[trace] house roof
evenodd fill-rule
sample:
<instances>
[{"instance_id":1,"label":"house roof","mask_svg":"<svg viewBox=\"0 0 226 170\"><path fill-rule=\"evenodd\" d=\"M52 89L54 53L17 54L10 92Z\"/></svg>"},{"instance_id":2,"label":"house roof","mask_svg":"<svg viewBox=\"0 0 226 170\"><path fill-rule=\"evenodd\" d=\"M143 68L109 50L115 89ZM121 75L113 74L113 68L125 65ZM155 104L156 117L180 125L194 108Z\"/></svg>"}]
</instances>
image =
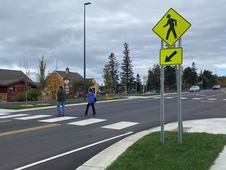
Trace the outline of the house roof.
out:
<instances>
[{"instance_id":1,"label":"house roof","mask_svg":"<svg viewBox=\"0 0 226 170\"><path fill-rule=\"evenodd\" d=\"M30 78L21 71L16 70L12 70L0 69L0 85L4 85L11 84L13 82L22 81L20 80L25 80L31 83L35 84Z\"/></svg>"},{"instance_id":2,"label":"house roof","mask_svg":"<svg viewBox=\"0 0 226 170\"><path fill-rule=\"evenodd\" d=\"M69 72L67 76L67 73L64 71L56 71L56 73L58 73L63 79L66 78L67 78L72 82L78 81L83 79L83 78L80 74L73 72Z\"/></svg>"}]
</instances>

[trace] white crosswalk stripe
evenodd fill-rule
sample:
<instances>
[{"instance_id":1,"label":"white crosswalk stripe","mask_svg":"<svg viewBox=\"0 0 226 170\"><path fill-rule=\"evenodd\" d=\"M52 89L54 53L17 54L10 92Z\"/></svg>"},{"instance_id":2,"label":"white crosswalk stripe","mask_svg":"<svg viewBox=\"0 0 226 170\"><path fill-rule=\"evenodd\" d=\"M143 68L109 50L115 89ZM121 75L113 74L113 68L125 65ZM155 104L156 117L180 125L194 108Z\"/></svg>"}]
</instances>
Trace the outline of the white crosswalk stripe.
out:
<instances>
[{"instance_id":1,"label":"white crosswalk stripe","mask_svg":"<svg viewBox=\"0 0 226 170\"><path fill-rule=\"evenodd\" d=\"M215 98L208 98L208 100L213 101L218 100Z\"/></svg>"},{"instance_id":2,"label":"white crosswalk stripe","mask_svg":"<svg viewBox=\"0 0 226 170\"><path fill-rule=\"evenodd\" d=\"M103 126L101 128L111 129L120 130L128 127L133 126L137 124L138 124L140 123L132 122L123 121L109 125Z\"/></svg>"},{"instance_id":3,"label":"white crosswalk stripe","mask_svg":"<svg viewBox=\"0 0 226 170\"><path fill-rule=\"evenodd\" d=\"M192 98L192 100L201 100L201 98Z\"/></svg>"},{"instance_id":4,"label":"white crosswalk stripe","mask_svg":"<svg viewBox=\"0 0 226 170\"><path fill-rule=\"evenodd\" d=\"M160 96L155 96L157 97L153 97L153 99L160 99Z\"/></svg>"},{"instance_id":5,"label":"white crosswalk stripe","mask_svg":"<svg viewBox=\"0 0 226 170\"><path fill-rule=\"evenodd\" d=\"M17 115L13 115L1 116L0 119L11 118L20 117L30 115L28 114L15 114Z\"/></svg>"},{"instance_id":6,"label":"white crosswalk stripe","mask_svg":"<svg viewBox=\"0 0 226 170\"><path fill-rule=\"evenodd\" d=\"M62 117L52 118L43 120L39 120L39 122L44 122L51 123L58 122L62 121L69 120L77 118L78 117L74 117L64 116Z\"/></svg>"},{"instance_id":7,"label":"white crosswalk stripe","mask_svg":"<svg viewBox=\"0 0 226 170\"><path fill-rule=\"evenodd\" d=\"M9 113L0 113L0 116L7 115L9 115Z\"/></svg>"},{"instance_id":8,"label":"white crosswalk stripe","mask_svg":"<svg viewBox=\"0 0 226 170\"><path fill-rule=\"evenodd\" d=\"M50 115L32 115L34 116L29 116L17 118L14 119L23 120L28 120L41 118L48 117L52 116Z\"/></svg>"},{"instance_id":9,"label":"white crosswalk stripe","mask_svg":"<svg viewBox=\"0 0 226 170\"><path fill-rule=\"evenodd\" d=\"M212 103L214 101L208 100L203 100L200 102L205 103Z\"/></svg>"},{"instance_id":10,"label":"white crosswalk stripe","mask_svg":"<svg viewBox=\"0 0 226 170\"><path fill-rule=\"evenodd\" d=\"M176 97L174 97L165 97L165 99L172 99Z\"/></svg>"},{"instance_id":11,"label":"white crosswalk stripe","mask_svg":"<svg viewBox=\"0 0 226 170\"><path fill-rule=\"evenodd\" d=\"M67 123L71 125L76 125L83 126L92 124L102 122L107 120L105 119L99 119L95 118L91 118L89 119L83 120L70 123Z\"/></svg>"}]
</instances>

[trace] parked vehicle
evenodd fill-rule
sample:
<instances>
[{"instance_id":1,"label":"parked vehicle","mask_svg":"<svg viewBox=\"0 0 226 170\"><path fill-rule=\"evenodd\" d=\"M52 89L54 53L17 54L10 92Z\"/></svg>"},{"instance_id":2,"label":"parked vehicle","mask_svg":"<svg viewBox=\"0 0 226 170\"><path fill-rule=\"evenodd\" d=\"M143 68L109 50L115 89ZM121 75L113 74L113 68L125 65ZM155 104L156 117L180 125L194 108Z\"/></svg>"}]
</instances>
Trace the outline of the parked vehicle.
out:
<instances>
[{"instance_id":1,"label":"parked vehicle","mask_svg":"<svg viewBox=\"0 0 226 170\"><path fill-rule=\"evenodd\" d=\"M146 94L155 94L156 92L156 90L149 90L151 91L147 91Z\"/></svg>"},{"instance_id":2,"label":"parked vehicle","mask_svg":"<svg viewBox=\"0 0 226 170\"><path fill-rule=\"evenodd\" d=\"M192 86L189 90L189 92L199 92L200 91L200 87L196 85L194 86Z\"/></svg>"},{"instance_id":3,"label":"parked vehicle","mask_svg":"<svg viewBox=\"0 0 226 170\"><path fill-rule=\"evenodd\" d=\"M212 89L215 90L220 90L220 85L214 85Z\"/></svg>"}]
</instances>

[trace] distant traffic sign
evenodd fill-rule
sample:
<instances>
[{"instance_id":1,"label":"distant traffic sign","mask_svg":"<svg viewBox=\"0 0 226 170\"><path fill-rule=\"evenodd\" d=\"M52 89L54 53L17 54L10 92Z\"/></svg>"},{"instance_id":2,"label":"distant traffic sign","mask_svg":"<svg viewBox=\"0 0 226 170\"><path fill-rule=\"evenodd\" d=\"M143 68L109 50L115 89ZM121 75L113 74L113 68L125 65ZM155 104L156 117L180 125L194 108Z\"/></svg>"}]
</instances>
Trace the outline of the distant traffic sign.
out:
<instances>
[{"instance_id":1,"label":"distant traffic sign","mask_svg":"<svg viewBox=\"0 0 226 170\"><path fill-rule=\"evenodd\" d=\"M172 48L160 49L160 65L177 65L182 64L182 50L184 50L180 47L178 48Z\"/></svg>"},{"instance_id":2,"label":"distant traffic sign","mask_svg":"<svg viewBox=\"0 0 226 170\"><path fill-rule=\"evenodd\" d=\"M191 24L179 14L173 9L171 7L167 12L161 19L154 27L152 30L164 41L170 46L173 46L180 37L190 28Z\"/></svg>"}]
</instances>

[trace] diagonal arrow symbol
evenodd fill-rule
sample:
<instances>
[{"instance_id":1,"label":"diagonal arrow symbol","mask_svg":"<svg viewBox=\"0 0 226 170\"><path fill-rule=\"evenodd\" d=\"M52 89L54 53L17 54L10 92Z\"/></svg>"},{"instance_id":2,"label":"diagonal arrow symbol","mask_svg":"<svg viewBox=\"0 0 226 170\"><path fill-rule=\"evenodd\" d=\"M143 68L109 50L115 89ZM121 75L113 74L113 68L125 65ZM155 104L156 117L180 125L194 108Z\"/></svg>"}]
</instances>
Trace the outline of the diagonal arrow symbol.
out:
<instances>
[{"instance_id":1,"label":"diagonal arrow symbol","mask_svg":"<svg viewBox=\"0 0 226 170\"><path fill-rule=\"evenodd\" d=\"M169 57L167 56L166 55L165 62L170 62L172 57L177 54L177 53L176 49Z\"/></svg>"}]
</instances>

